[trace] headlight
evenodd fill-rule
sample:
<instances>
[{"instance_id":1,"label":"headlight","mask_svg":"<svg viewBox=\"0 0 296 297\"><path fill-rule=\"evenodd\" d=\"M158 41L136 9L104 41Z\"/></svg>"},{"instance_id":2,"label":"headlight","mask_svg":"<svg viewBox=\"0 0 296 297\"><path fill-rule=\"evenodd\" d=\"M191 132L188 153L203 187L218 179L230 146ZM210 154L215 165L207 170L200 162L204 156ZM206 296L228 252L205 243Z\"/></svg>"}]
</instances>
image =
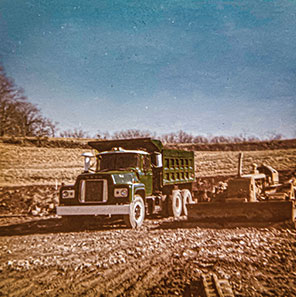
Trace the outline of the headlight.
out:
<instances>
[{"instance_id":1,"label":"headlight","mask_svg":"<svg viewBox=\"0 0 296 297\"><path fill-rule=\"evenodd\" d=\"M62 193L62 198L65 199L69 199L74 198L75 192L74 190L63 190Z\"/></svg>"},{"instance_id":2,"label":"headlight","mask_svg":"<svg viewBox=\"0 0 296 297\"><path fill-rule=\"evenodd\" d=\"M128 189L126 188L118 188L114 189L114 197L128 197Z\"/></svg>"}]
</instances>

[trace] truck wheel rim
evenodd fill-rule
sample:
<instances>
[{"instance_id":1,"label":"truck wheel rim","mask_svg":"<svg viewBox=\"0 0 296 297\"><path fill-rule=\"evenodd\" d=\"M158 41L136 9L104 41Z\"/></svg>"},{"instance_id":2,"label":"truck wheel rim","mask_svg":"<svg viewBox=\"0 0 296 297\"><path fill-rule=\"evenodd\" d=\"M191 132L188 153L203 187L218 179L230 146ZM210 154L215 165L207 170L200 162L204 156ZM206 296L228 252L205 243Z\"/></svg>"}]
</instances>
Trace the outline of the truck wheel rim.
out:
<instances>
[{"instance_id":1,"label":"truck wheel rim","mask_svg":"<svg viewBox=\"0 0 296 297\"><path fill-rule=\"evenodd\" d=\"M141 217L141 206L137 204L135 207L134 213L135 217L135 220L138 221Z\"/></svg>"},{"instance_id":2,"label":"truck wheel rim","mask_svg":"<svg viewBox=\"0 0 296 297\"><path fill-rule=\"evenodd\" d=\"M178 211L178 217L181 213L182 209L182 199L181 195L177 195L175 203L176 209L177 213Z\"/></svg>"},{"instance_id":3,"label":"truck wheel rim","mask_svg":"<svg viewBox=\"0 0 296 297\"><path fill-rule=\"evenodd\" d=\"M181 205L180 201L181 200L177 198L176 201L176 209L179 210Z\"/></svg>"}]
</instances>

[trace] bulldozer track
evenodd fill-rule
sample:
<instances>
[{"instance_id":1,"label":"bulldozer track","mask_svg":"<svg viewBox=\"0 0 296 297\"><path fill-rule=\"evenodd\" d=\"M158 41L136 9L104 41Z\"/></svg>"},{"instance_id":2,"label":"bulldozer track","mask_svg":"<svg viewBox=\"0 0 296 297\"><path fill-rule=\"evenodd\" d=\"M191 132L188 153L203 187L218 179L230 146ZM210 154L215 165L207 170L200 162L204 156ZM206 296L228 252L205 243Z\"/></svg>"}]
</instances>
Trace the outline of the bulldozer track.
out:
<instances>
[{"instance_id":1,"label":"bulldozer track","mask_svg":"<svg viewBox=\"0 0 296 297\"><path fill-rule=\"evenodd\" d=\"M218 278L215 274L204 274L206 275L202 275L202 283L204 292L206 297L234 297L234 295L229 283L228 280L224 279L220 280Z\"/></svg>"}]
</instances>

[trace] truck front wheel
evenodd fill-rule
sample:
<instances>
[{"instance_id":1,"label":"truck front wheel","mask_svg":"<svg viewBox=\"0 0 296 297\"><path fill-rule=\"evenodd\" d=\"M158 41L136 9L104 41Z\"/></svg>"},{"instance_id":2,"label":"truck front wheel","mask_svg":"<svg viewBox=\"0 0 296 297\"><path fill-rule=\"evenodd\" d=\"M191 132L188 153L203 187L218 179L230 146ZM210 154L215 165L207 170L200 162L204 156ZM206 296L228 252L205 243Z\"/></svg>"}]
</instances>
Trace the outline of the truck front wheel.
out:
<instances>
[{"instance_id":1,"label":"truck front wheel","mask_svg":"<svg viewBox=\"0 0 296 297\"><path fill-rule=\"evenodd\" d=\"M145 206L142 197L139 195L135 195L135 197L133 201L130 205L130 214L124 216L124 221L127 227L130 228L139 228L143 223L145 216Z\"/></svg>"}]
</instances>

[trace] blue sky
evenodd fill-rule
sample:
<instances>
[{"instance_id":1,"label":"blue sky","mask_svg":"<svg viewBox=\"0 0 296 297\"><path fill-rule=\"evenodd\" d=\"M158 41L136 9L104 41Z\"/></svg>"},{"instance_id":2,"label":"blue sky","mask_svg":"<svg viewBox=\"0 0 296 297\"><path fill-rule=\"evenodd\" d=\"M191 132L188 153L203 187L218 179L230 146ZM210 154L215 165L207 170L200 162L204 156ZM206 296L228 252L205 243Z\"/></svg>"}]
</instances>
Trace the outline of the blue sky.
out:
<instances>
[{"instance_id":1,"label":"blue sky","mask_svg":"<svg viewBox=\"0 0 296 297\"><path fill-rule=\"evenodd\" d=\"M296 137L296 1L228 1L152 0L148 1L80 0L0 0L0 59L10 77L14 78L17 85L23 88L30 101L38 105L45 116L59 122L60 129L81 128L93 135L99 130L112 132L127 129L149 130L161 134L181 130L197 135L237 135L241 133L263 137L273 132L283 134L287 137Z\"/></svg>"}]
</instances>

